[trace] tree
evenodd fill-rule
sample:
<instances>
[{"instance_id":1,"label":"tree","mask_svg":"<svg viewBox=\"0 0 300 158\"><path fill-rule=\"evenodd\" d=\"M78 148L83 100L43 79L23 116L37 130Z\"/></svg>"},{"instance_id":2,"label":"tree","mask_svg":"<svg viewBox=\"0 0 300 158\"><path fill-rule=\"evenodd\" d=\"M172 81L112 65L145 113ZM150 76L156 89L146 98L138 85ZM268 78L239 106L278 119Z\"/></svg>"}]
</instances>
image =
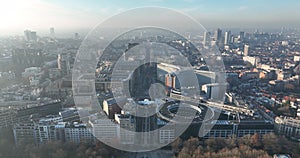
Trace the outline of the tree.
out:
<instances>
[{"instance_id":1,"label":"tree","mask_svg":"<svg viewBox=\"0 0 300 158\"><path fill-rule=\"evenodd\" d=\"M14 149L15 149L14 143L14 139L12 131L12 127L9 127L5 128L1 128L0 131L0 157L14 157L15 155Z\"/></svg>"},{"instance_id":2,"label":"tree","mask_svg":"<svg viewBox=\"0 0 300 158\"><path fill-rule=\"evenodd\" d=\"M190 149L186 148L188 147L183 147L183 149L179 152L178 157L179 158L192 158L190 153Z\"/></svg>"},{"instance_id":3,"label":"tree","mask_svg":"<svg viewBox=\"0 0 300 158\"><path fill-rule=\"evenodd\" d=\"M188 152L191 156L192 154L195 150L196 150L199 145L199 139L194 137L191 137L191 138L184 142L183 147L188 149Z\"/></svg>"},{"instance_id":4,"label":"tree","mask_svg":"<svg viewBox=\"0 0 300 158\"><path fill-rule=\"evenodd\" d=\"M225 141L226 147L230 149L232 149L236 147L237 147L237 139L235 135L231 135L233 136L227 138Z\"/></svg>"},{"instance_id":5,"label":"tree","mask_svg":"<svg viewBox=\"0 0 300 158\"><path fill-rule=\"evenodd\" d=\"M53 157L58 158L65 158L67 155L63 149L59 149L56 151L55 152L53 155Z\"/></svg>"},{"instance_id":6,"label":"tree","mask_svg":"<svg viewBox=\"0 0 300 158\"><path fill-rule=\"evenodd\" d=\"M238 139L238 146L246 145L249 146L251 145L251 136L249 133L248 135L244 135L244 136Z\"/></svg>"},{"instance_id":7,"label":"tree","mask_svg":"<svg viewBox=\"0 0 300 158\"><path fill-rule=\"evenodd\" d=\"M209 151L213 151L215 152L221 149L226 147L226 143L224 138L216 138L214 139L207 139L205 142L206 146L207 144L207 148Z\"/></svg>"},{"instance_id":8,"label":"tree","mask_svg":"<svg viewBox=\"0 0 300 158\"><path fill-rule=\"evenodd\" d=\"M173 152L178 153L181 149L183 145L183 141L179 136L176 140L171 143L172 148Z\"/></svg>"},{"instance_id":9,"label":"tree","mask_svg":"<svg viewBox=\"0 0 300 158\"><path fill-rule=\"evenodd\" d=\"M263 147L268 153L273 154L282 152L282 150L279 144L280 143L277 136L273 133L269 134L263 135L262 140Z\"/></svg>"},{"instance_id":10,"label":"tree","mask_svg":"<svg viewBox=\"0 0 300 158\"><path fill-rule=\"evenodd\" d=\"M251 147L258 149L262 147L262 144L260 139L260 135L257 133L255 133L255 134L251 136L251 138L250 143Z\"/></svg>"},{"instance_id":11,"label":"tree","mask_svg":"<svg viewBox=\"0 0 300 158\"><path fill-rule=\"evenodd\" d=\"M204 151L202 147L200 146L197 147L197 148L193 153L192 157L195 158L203 158Z\"/></svg>"}]
</instances>

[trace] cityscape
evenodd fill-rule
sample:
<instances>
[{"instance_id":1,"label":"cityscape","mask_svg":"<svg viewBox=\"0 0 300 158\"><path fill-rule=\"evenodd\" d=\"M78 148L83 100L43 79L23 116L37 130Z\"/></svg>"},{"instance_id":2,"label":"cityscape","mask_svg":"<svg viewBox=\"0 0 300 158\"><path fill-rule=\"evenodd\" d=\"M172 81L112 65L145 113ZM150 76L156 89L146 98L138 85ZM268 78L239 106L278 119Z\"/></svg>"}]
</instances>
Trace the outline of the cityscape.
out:
<instances>
[{"instance_id":1,"label":"cityscape","mask_svg":"<svg viewBox=\"0 0 300 158\"><path fill-rule=\"evenodd\" d=\"M220 157L275 158L300 158L300 26L295 15L286 18L285 24L275 25L267 20L260 25L261 18L257 18L257 22L251 23L257 14L249 16L251 22L236 26L241 16L236 14L236 21L230 20L224 25L223 21L211 14L213 23L205 20L196 22L199 17L191 17L199 12L179 8L180 3L201 6L201 2L188 1L176 2L168 7L167 2L155 2L156 7L148 7L151 2L143 2L139 5L128 6L122 2L118 3L125 8L115 12L109 11L105 12L107 19L101 23L88 21L89 29L83 27L58 24L41 24L41 30L36 25L12 28L13 22L6 26L15 31L0 33L0 157L7 158L113 158L155 158L159 157L182 158L216 158ZM274 8L280 6L280 2L274 1ZM47 4L43 0L31 4ZM95 4L94 9L98 7L99 2L89 2ZM111 5L116 8L112 3L102 2L106 5ZM244 14L248 13L246 7L237 10L246 10ZM218 10L225 7L217 5ZM297 4L293 0L289 5ZM274 11L274 16L281 12ZM280 13L285 16L287 11ZM262 19L268 17L262 14ZM0 26L1 32L5 26Z\"/></svg>"}]
</instances>

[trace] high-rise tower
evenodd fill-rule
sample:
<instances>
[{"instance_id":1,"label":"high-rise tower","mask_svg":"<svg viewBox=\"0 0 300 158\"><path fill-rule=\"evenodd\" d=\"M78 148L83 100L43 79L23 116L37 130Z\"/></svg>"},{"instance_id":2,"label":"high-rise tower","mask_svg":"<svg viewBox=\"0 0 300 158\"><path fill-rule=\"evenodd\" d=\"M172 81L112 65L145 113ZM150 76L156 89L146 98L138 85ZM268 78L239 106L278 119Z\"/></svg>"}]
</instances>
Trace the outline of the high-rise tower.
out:
<instances>
[{"instance_id":1,"label":"high-rise tower","mask_svg":"<svg viewBox=\"0 0 300 158\"><path fill-rule=\"evenodd\" d=\"M55 32L53 27L51 27L50 30L50 36L51 38L55 38Z\"/></svg>"},{"instance_id":2,"label":"high-rise tower","mask_svg":"<svg viewBox=\"0 0 300 158\"><path fill-rule=\"evenodd\" d=\"M203 44L204 46L208 46L209 44L210 39L209 41L210 37L209 32L204 32L203 40Z\"/></svg>"},{"instance_id":3,"label":"high-rise tower","mask_svg":"<svg viewBox=\"0 0 300 158\"><path fill-rule=\"evenodd\" d=\"M244 45L244 56L248 56L249 52L249 45L245 44L247 45Z\"/></svg>"},{"instance_id":4,"label":"high-rise tower","mask_svg":"<svg viewBox=\"0 0 300 158\"><path fill-rule=\"evenodd\" d=\"M231 31L227 31L225 32L224 41L224 45L228 45L230 43Z\"/></svg>"},{"instance_id":5,"label":"high-rise tower","mask_svg":"<svg viewBox=\"0 0 300 158\"><path fill-rule=\"evenodd\" d=\"M222 30L218 28L219 29L215 30L214 35L214 41L220 42L221 38Z\"/></svg>"}]
</instances>

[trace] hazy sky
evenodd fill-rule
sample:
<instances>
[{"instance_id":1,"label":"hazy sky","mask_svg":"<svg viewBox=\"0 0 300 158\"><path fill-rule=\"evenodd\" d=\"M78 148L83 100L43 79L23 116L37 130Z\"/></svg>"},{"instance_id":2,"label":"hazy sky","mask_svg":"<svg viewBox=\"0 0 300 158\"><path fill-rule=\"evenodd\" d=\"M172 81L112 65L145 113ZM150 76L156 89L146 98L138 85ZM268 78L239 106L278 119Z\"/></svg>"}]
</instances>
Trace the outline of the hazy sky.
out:
<instances>
[{"instance_id":1,"label":"hazy sky","mask_svg":"<svg viewBox=\"0 0 300 158\"><path fill-rule=\"evenodd\" d=\"M300 27L300 0L0 0L0 18L1 22L0 29L0 34L14 33L19 32L22 34L24 29L29 29L39 31L49 30L50 27L55 27L56 30L60 30L86 28L91 28L102 20L120 12L133 8L147 6L156 6L172 8L186 13L197 19L202 24L206 27L280 27L284 26L289 27Z\"/></svg>"}]
</instances>

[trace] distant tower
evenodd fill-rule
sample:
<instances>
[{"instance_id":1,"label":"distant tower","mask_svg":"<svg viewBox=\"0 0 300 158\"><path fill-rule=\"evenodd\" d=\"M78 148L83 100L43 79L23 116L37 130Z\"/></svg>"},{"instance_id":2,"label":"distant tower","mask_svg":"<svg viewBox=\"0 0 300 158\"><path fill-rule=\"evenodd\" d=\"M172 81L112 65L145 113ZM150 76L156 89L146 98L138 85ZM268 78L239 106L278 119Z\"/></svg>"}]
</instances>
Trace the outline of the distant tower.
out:
<instances>
[{"instance_id":1,"label":"distant tower","mask_svg":"<svg viewBox=\"0 0 300 158\"><path fill-rule=\"evenodd\" d=\"M203 43L204 46L208 46L209 44L209 40L210 42L209 38L210 38L209 32L204 32Z\"/></svg>"},{"instance_id":2,"label":"distant tower","mask_svg":"<svg viewBox=\"0 0 300 158\"><path fill-rule=\"evenodd\" d=\"M75 33L74 36L75 39L79 39L79 34L77 33Z\"/></svg>"},{"instance_id":3,"label":"distant tower","mask_svg":"<svg viewBox=\"0 0 300 158\"><path fill-rule=\"evenodd\" d=\"M57 61L57 66L60 71L62 68L62 58L61 54L58 54Z\"/></svg>"},{"instance_id":4,"label":"distant tower","mask_svg":"<svg viewBox=\"0 0 300 158\"><path fill-rule=\"evenodd\" d=\"M57 68L62 71L62 73L67 75L70 74L71 70L70 63L70 55L68 54L63 54L65 55L59 54L58 53L57 60Z\"/></svg>"},{"instance_id":5,"label":"distant tower","mask_svg":"<svg viewBox=\"0 0 300 158\"><path fill-rule=\"evenodd\" d=\"M33 42L37 41L37 36L35 31L31 31L31 41L35 41Z\"/></svg>"},{"instance_id":6,"label":"distant tower","mask_svg":"<svg viewBox=\"0 0 300 158\"><path fill-rule=\"evenodd\" d=\"M30 41L31 37L30 39L31 33L31 31L29 30L25 30L24 33L24 37L26 41Z\"/></svg>"},{"instance_id":7,"label":"distant tower","mask_svg":"<svg viewBox=\"0 0 300 158\"><path fill-rule=\"evenodd\" d=\"M214 35L214 40L218 42L221 40L221 36L222 30L218 28L219 29L215 30Z\"/></svg>"},{"instance_id":8,"label":"distant tower","mask_svg":"<svg viewBox=\"0 0 300 158\"><path fill-rule=\"evenodd\" d=\"M26 41L34 42L37 41L37 36L35 31L25 30L24 33L24 37Z\"/></svg>"},{"instance_id":9,"label":"distant tower","mask_svg":"<svg viewBox=\"0 0 300 158\"><path fill-rule=\"evenodd\" d=\"M224 45L228 45L230 43L231 31L226 31L225 34L224 41Z\"/></svg>"},{"instance_id":10,"label":"distant tower","mask_svg":"<svg viewBox=\"0 0 300 158\"><path fill-rule=\"evenodd\" d=\"M245 36L245 33L242 31L241 30L239 37L241 41L243 41Z\"/></svg>"},{"instance_id":11,"label":"distant tower","mask_svg":"<svg viewBox=\"0 0 300 158\"><path fill-rule=\"evenodd\" d=\"M51 38L55 38L55 32L53 27L51 27L50 30L50 36Z\"/></svg>"},{"instance_id":12,"label":"distant tower","mask_svg":"<svg viewBox=\"0 0 300 158\"><path fill-rule=\"evenodd\" d=\"M65 72L69 75L71 72L70 60L70 56L68 53L66 59L66 64L67 72Z\"/></svg>"},{"instance_id":13,"label":"distant tower","mask_svg":"<svg viewBox=\"0 0 300 158\"><path fill-rule=\"evenodd\" d=\"M211 44L213 45L219 46L221 44L222 40L221 41L222 37L222 30L218 28L219 29L215 30L214 34L214 38L213 41L214 43Z\"/></svg>"},{"instance_id":14,"label":"distant tower","mask_svg":"<svg viewBox=\"0 0 300 158\"><path fill-rule=\"evenodd\" d=\"M244 56L248 56L249 52L249 45L244 45Z\"/></svg>"}]
</instances>

